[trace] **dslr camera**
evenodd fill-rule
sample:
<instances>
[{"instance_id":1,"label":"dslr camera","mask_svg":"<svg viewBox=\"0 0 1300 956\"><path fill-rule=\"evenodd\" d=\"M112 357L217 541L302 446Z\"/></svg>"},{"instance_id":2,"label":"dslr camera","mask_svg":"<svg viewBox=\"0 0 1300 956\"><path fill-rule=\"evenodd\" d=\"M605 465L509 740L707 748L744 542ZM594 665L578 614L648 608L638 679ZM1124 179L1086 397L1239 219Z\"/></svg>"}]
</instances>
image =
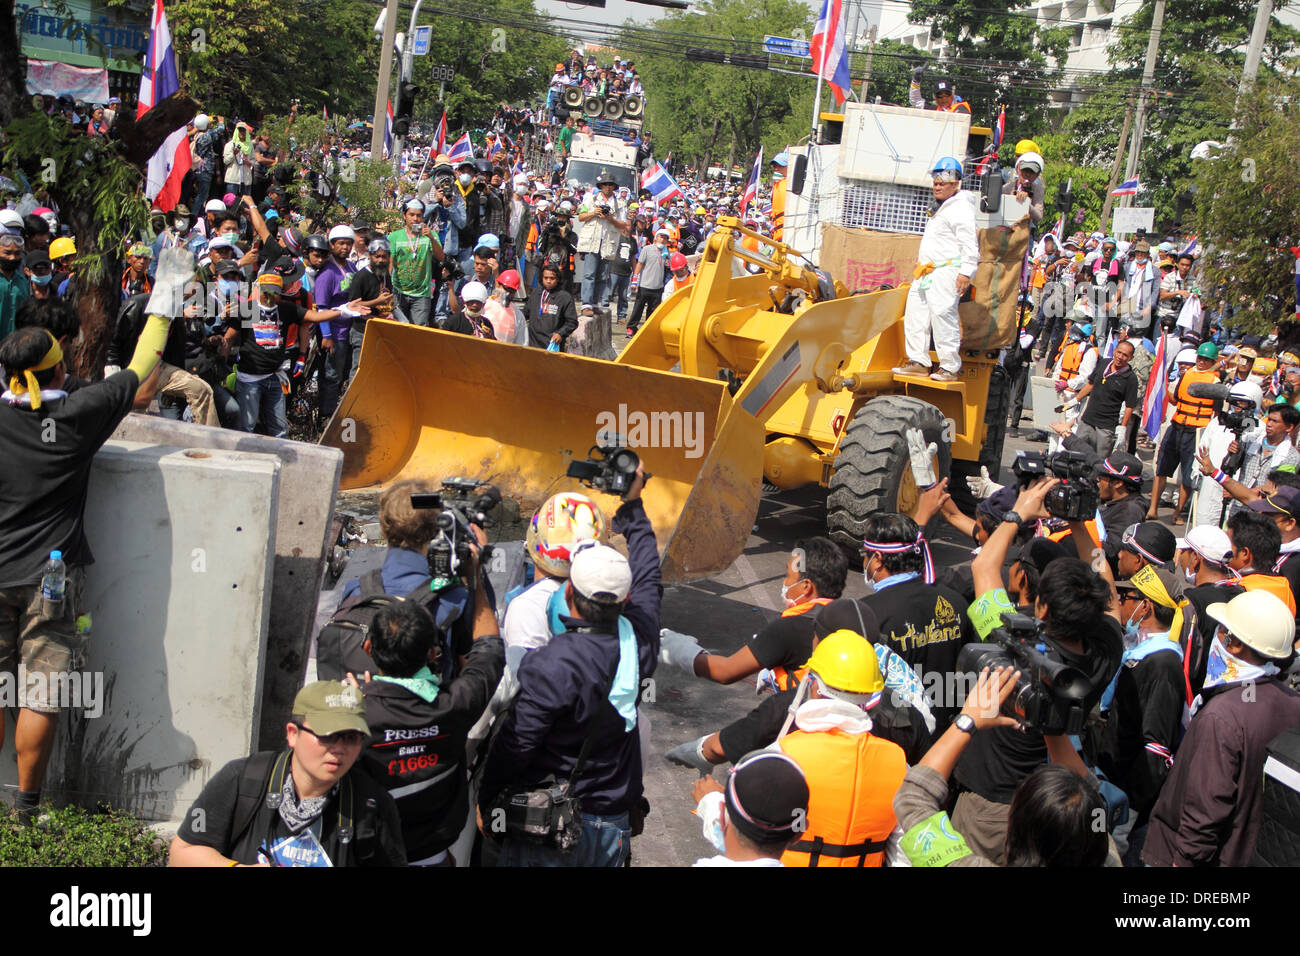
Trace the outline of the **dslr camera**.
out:
<instances>
[{"instance_id":1,"label":"dslr camera","mask_svg":"<svg viewBox=\"0 0 1300 956\"><path fill-rule=\"evenodd\" d=\"M430 575L436 580L462 577L469 572L472 560L470 544L474 539L470 523L485 527L491 522L490 514L500 502L501 497L498 488L472 479L455 477L442 480L441 492L411 494L411 507L418 510L440 508L441 512L435 519L439 532L430 544L426 555ZM481 549L480 561L486 563L492 550L489 544Z\"/></svg>"},{"instance_id":2,"label":"dslr camera","mask_svg":"<svg viewBox=\"0 0 1300 956\"><path fill-rule=\"evenodd\" d=\"M464 274L463 270L458 261L451 256L447 256L443 261L441 265L441 273L443 282L454 282L461 278Z\"/></svg>"},{"instance_id":3,"label":"dslr camera","mask_svg":"<svg viewBox=\"0 0 1300 956\"><path fill-rule=\"evenodd\" d=\"M1055 477L1061 480L1047 494L1044 504L1050 516L1070 521L1086 521L1094 517L1100 504L1100 498L1094 475L1094 467L1087 455L1080 452L1062 451L1050 454L1020 451L1012 463L1012 469L1021 488L1027 487L1041 477Z\"/></svg>"},{"instance_id":4,"label":"dslr camera","mask_svg":"<svg viewBox=\"0 0 1300 956\"><path fill-rule=\"evenodd\" d=\"M1084 700L1090 688L1089 680L1081 670L1064 662L1053 645L1042 639L1041 623L1022 614L1005 614L1002 627L993 630L986 641L966 644L959 653L956 665L959 672L978 675L984 668L1011 667L1021 672L1013 692L1001 706L1001 713L1017 720L1024 727L1046 735L1077 734L1084 729L1087 717Z\"/></svg>"},{"instance_id":5,"label":"dslr camera","mask_svg":"<svg viewBox=\"0 0 1300 956\"><path fill-rule=\"evenodd\" d=\"M583 485L624 499L633 482L641 460L635 451L627 447L621 435L597 435L597 444L590 448L586 459L571 461L565 476L577 478ZM652 474L646 472L644 478L648 481Z\"/></svg>"}]
</instances>

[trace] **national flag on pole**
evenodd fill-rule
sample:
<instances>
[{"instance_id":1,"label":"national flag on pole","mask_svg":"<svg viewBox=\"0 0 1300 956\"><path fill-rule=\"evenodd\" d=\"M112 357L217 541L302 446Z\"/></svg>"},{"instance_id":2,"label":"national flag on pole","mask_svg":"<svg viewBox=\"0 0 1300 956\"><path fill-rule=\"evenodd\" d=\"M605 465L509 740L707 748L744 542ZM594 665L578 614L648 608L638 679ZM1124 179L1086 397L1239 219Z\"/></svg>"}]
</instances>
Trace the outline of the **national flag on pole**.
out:
<instances>
[{"instance_id":1,"label":"national flag on pole","mask_svg":"<svg viewBox=\"0 0 1300 956\"><path fill-rule=\"evenodd\" d=\"M1111 191L1110 195L1115 197L1136 195L1139 188L1139 179L1135 177L1122 183Z\"/></svg>"},{"instance_id":2,"label":"national flag on pole","mask_svg":"<svg viewBox=\"0 0 1300 956\"><path fill-rule=\"evenodd\" d=\"M1296 258L1294 265L1294 270L1296 294L1296 303L1295 312L1297 320L1300 321L1300 246L1294 246L1289 248Z\"/></svg>"},{"instance_id":3,"label":"national flag on pole","mask_svg":"<svg viewBox=\"0 0 1300 956\"><path fill-rule=\"evenodd\" d=\"M1002 143L1005 133L1005 125L1006 121L1005 110L1005 105L1000 109L998 117L993 128L992 148L995 153Z\"/></svg>"},{"instance_id":4,"label":"national flag on pole","mask_svg":"<svg viewBox=\"0 0 1300 956\"><path fill-rule=\"evenodd\" d=\"M653 198L657 205L661 205L675 197L684 196L679 186L659 162L643 173L641 179L641 187L650 191Z\"/></svg>"},{"instance_id":5,"label":"national flag on pole","mask_svg":"<svg viewBox=\"0 0 1300 956\"><path fill-rule=\"evenodd\" d=\"M1165 399L1168 386L1168 359L1166 355L1166 335L1156 326L1159 333L1143 406L1142 428L1153 441L1158 437L1165 413Z\"/></svg>"},{"instance_id":6,"label":"national flag on pole","mask_svg":"<svg viewBox=\"0 0 1300 956\"><path fill-rule=\"evenodd\" d=\"M324 121L328 122L329 117L328 116L328 112L327 107L324 103L322 107L323 119Z\"/></svg>"},{"instance_id":7,"label":"national flag on pole","mask_svg":"<svg viewBox=\"0 0 1300 956\"><path fill-rule=\"evenodd\" d=\"M460 162L468 160L473 160L473 149L472 142L468 133L465 133L453 144L447 155L450 162L453 166Z\"/></svg>"},{"instance_id":8,"label":"national flag on pole","mask_svg":"<svg viewBox=\"0 0 1300 956\"><path fill-rule=\"evenodd\" d=\"M763 150L760 146L749 180L740 198L739 210L742 218L746 215L750 202L756 198L762 166Z\"/></svg>"},{"instance_id":9,"label":"national flag on pole","mask_svg":"<svg viewBox=\"0 0 1300 956\"><path fill-rule=\"evenodd\" d=\"M447 131L447 115L445 109L439 122L435 137L434 152L434 156L440 155L445 151Z\"/></svg>"},{"instance_id":10,"label":"national flag on pole","mask_svg":"<svg viewBox=\"0 0 1300 956\"><path fill-rule=\"evenodd\" d=\"M845 24L841 0L824 0L810 43L810 51L813 69L819 78L828 81L837 105L843 105L851 82L845 38Z\"/></svg>"},{"instance_id":11,"label":"national flag on pole","mask_svg":"<svg viewBox=\"0 0 1300 956\"><path fill-rule=\"evenodd\" d=\"M1064 228L1065 214L1061 213L1058 217L1058 221L1049 234L1053 236L1056 242L1058 249L1060 249L1062 244Z\"/></svg>"},{"instance_id":12,"label":"national flag on pole","mask_svg":"<svg viewBox=\"0 0 1300 956\"><path fill-rule=\"evenodd\" d=\"M391 154L393 138L392 134L393 120L393 111L391 99L387 101L383 150L385 158Z\"/></svg>"},{"instance_id":13,"label":"national flag on pole","mask_svg":"<svg viewBox=\"0 0 1300 956\"><path fill-rule=\"evenodd\" d=\"M151 108L179 90L179 80L172 42L162 0L155 0L151 20L150 37L140 83L137 111L137 120ZM186 127L182 126L171 133L150 159L147 167L146 196L164 211L169 211L178 203L182 179L191 168L191 156Z\"/></svg>"}]
</instances>

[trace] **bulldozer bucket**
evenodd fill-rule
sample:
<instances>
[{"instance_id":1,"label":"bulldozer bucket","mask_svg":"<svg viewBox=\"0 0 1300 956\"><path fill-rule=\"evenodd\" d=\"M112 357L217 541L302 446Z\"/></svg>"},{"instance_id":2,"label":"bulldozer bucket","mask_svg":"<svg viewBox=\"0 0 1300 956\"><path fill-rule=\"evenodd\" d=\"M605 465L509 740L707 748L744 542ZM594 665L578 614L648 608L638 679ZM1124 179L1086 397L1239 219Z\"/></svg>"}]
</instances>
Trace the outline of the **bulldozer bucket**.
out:
<instances>
[{"instance_id":1,"label":"bulldozer bucket","mask_svg":"<svg viewBox=\"0 0 1300 956\"><path fill-rule=\"evenodd\" d=\"M519 502L521 515L529 515L550 494L582 487L564 474L571 460L585 458L599 431L619 432L638 453L653 476L642 496L658 539L665 583L680 583L721 572L739 556L754 520L761 491L763 432L760 423L732 400L725 383L492 341L384 320L367 322L358 372L320 441L344 451L341 487L351 490L413 477L435 481L460 475L491 483ZM617 499L591 492L609 515L618 507Z\"/></svg>"}]
</instances>

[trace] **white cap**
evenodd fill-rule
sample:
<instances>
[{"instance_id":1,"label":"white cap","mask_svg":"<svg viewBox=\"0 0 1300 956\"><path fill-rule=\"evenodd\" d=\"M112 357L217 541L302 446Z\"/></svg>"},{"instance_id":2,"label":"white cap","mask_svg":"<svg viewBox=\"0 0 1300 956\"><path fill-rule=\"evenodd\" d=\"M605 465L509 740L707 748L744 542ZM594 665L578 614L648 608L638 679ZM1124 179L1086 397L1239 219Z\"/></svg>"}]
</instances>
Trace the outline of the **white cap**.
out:
<instances>
[{"instance_id":1,"label":"white cap","mask_svg":"<svg viewBox=\"0 0 1300 956\"><path fill-rule=\"evenodd\" d=\"M0 211L0 227L22 230L24 226L22 215L13 210L5 209Z\"/></svg>"},{"instance_id":2,"label":"white cap","mask_svg":"<svg viewBox=\"0 0 1300 956\"><path fill-rule=\"evenodd\" d=\"M223 234L219 234L211 239L207 244L207 249L220 248L229 248L239 250L236 241L231 237Z\"/></svg>"},{"instance_id":3,"label":"white cap","mask_svg":"<svg viewBox=\"0 0 1300 956\"><path fill-rule=\"evenodd\" d=\"M1233 550L1230 538L1221 528L1213 525L1197 525L1185 536L1176 539L1176 549L1181 550L1191 550L1206 560L1221 565L1225 565Z\"/></svg>"},{"instance_id":4,"label":"white cap","mask_svg":"<svg viewBox=\"0 0 1300 956\"><path fill-rule=\"evenodd\" d=\"M210 118L207 114L199 113L194 117L193 124L198 131L205 131L209 128L210 122Z\"/></svg>"},{"instance_id":5,"label":"white cap","mask_svg":"<svg viewBox=\"0 0 1300 956\"><path fill-rule=\"evenodd\" d=\"M1197 357L1196 350L1189 348L1183 348L1177 354L1175 358L1175 364L1195 364Z\"/></svg>"},{"instance_id":6,"label":"white cap","mask_svg":"<svg viewBox=\"0 0 1300 956\"><path fill-rule=\"evenodd\" d=\"M460 293L461 301L485 303L489 296L488 290L483 283L475 281L471 281L464 286Z\"/></svg>"},{"instance_id":7,"label":"white cap","mask_svg":"<svg viewBox=\"0 0 1300 956\"><path fill-rule=\"evenodd\" d=\"M1261 386L1250 380L1234 384L1230 389L1229 396L1229 401L1252 401L1257 412L1261 410L1263 401L1263 392Z\"/></svg>"},{"instance_id":8,"label":"white cap","mask_svg":"<svg viewBox=\"0 0 1300 956\"><path fill-rule=\"evenodd\" d=\"M412 198L406 203L404 208L408 210L415 209L422 211L426 208L424 204L419 198Z\"/></svg>"},{"instance_id":9,"label":"white cap","mask_svg":"<svg viewBox=\"0 0 1300 956\"><path fill-rule=\"evenodd\" d=\"M569 579L578 593L591 600L613 603L625 600L630 592L632 576L628 561L622 554L608 545L598 544L581 549L572 559Z\"/></svg>"},{"instance_id":10,"label":"white cap","mask_svg":"<svg viewBox=\"0 0 1300 956\"><path fill-rule=\"evenodd\" d=\"M204 208L206 212L222 212L227 211L227 207L223 200L214 198L207 201Z\"/></svg>"},{"instance_id":11,"label":"white cap","mask_svg":"<svg viewBox=\"0 0 1300 956\"><path fill-rule=\"evenodd\" d=\"M1238 640L1263 656L1275 659L1283 659L1290 656L1295 635L1295 618L1283 601L1271 592L1255 589L1238 595L1228 602L1211 604L1206 609L1208 616L1223 625Z\"/></svg>"},{"instance_id":12,"label":"white cap","mask_svg":"<svg viewBox=\"0 0 1300 956\"><path fill-rule=\"evenodd\" d=\"M327 240L331 243L339 239L355 240L355 231L349 226L341 224L332 228L328 233Z\"/></svg>"}]
</instances>

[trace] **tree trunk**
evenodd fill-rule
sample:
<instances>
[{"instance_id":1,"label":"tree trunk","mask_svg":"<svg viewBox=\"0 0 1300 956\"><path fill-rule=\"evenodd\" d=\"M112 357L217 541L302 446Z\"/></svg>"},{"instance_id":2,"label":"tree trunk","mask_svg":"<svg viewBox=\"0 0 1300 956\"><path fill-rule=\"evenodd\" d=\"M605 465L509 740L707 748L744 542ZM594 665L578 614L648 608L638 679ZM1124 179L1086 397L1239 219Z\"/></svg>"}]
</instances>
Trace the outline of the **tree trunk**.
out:
<instances>
[{"instance_id":1,"label":"tree trunk","mask_svg":"<svg viewBox=\"0 0 1300 956\"><path fill-rule=\"evenodd\" d=\"M30 110L30 99L27 95L19 66L20 44L15 16L15 2L0 2L0 129L4 128L18 116Z\"/></svg>"}]
</instances>

